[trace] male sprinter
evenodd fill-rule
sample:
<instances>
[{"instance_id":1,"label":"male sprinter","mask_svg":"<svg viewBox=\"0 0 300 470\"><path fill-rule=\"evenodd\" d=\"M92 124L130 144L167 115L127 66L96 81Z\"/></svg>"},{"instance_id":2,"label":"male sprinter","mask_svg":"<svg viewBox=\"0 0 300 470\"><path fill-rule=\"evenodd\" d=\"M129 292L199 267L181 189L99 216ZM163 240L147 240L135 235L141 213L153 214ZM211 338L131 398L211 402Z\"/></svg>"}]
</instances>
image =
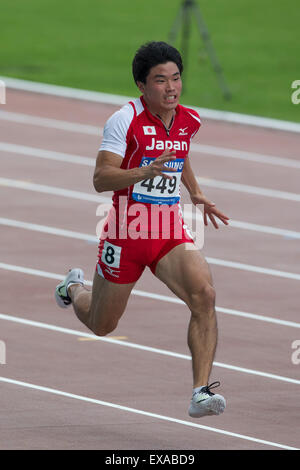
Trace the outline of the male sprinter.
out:
<instances>
[{"instance_id":1,"label":"male sprinter","mask_svg":"<svg viewBox=\"0 0 300 470\"><path fill-rule=\"evenodd\" d=\"M182 84L181 77L183 67L180 52L164 42L152 42L140 47L133 60L133 76L142 96L125 105L110 117L105 126L102 143L98 154L94 175L94 186L97 192L114 191L112 207L100 239L98 260L94 276L92 292L87 291L84 286L83 272L77 268L70 270L65 279L56 287L56 301L62 308L72 304L77 317L98 336L106 335L114 330L125 309L130 293L146 266L180 298L184 301L191 313L188 331L188 345L191 351L194 389L188 412L191 417L201 417L207 415L218 415L224 411L225 399L220 395L211 393L214 384L208 385L217 342L217 326L215 312L215 293L209 268L203 254L195 248L189 249L193 241L187 232L181 216L179 187L181 178L188 191L193 204L204 204L204 224L208 224L208 217L217 229L216 217L228 225L228 217L221 213L202 193L193 174L188 156L190 141L201 125L199 116L195 111L179 105ZM166 207L170 209L167 222L163 217L163 221L154 221L153 214ZM133 224L139 212L139 233L137 238L137 225Z\"/></svg>"}]
</instances>

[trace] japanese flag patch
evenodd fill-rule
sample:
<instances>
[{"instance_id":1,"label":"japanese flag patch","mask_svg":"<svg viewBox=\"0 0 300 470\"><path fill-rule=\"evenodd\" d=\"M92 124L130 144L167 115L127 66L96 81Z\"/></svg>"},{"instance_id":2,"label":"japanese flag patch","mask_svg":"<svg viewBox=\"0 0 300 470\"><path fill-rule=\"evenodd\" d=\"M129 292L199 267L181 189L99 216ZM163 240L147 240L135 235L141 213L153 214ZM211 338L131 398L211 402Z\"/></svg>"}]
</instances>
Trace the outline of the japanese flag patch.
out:
<instances>
[{"instance_id":1,"label":"japanese flag patch","mask_svg":"<svg viewBox=\"0 0 300 470\"><path fill-rule=\"evenodd\" d=\"M144 135L156 135L156 131L155 126L143 126Z\"/></svg>"}]
</instances>

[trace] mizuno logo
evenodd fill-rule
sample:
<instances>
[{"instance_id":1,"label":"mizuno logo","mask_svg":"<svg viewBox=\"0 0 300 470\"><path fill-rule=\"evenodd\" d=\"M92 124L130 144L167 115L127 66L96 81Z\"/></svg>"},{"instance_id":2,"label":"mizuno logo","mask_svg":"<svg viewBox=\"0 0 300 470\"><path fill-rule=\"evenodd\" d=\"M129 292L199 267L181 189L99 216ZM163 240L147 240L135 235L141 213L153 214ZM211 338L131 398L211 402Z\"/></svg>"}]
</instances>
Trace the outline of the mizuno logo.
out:
<instances>
[{"instance_id":1,"label":"mizuno logo","mask_svg":"<svg viewBox=\"0 0 300 470\"><path fill-rule=\"evenodd\" d=\"M115 277L119 277L120 273L119 274L119 270L115 270L108 266L106 266L105 269L105 271L109 273L110 275Z\"/></svg>"},{"instance_id":2,"label":"mizuno logo","mask_svg":"<svg viewBox=\"0 0 300 470\"><path fill-rule=\"evenodd\" d=\"M187 135L187 132L184 132L189 128L187 127L185 128L181 128L180 127L179 132L180 130L179 135Z\"/></svg>"}]
</instances>

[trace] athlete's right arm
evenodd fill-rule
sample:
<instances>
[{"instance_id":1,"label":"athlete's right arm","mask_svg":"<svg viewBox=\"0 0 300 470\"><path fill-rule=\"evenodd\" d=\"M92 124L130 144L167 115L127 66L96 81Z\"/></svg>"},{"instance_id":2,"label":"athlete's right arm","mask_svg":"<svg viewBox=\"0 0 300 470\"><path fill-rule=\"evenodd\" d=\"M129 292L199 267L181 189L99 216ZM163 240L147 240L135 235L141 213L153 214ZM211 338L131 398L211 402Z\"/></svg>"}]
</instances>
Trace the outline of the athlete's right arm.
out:
<instances>
[{"instance_id":1,"label":"athlete's right arm","mask_svg":"<svg viewBox=\"0 0 300 470\"><path fill-rule=\"evenodd\" d=\"M123 158L119 155L102 149L98 154L94 173L93 182L95 190L100 193L106 191L116 191L127 188L142 180L154 178L156 176L160 175L171 180L171 176L166 175L163 171L167 169L164 166L165 162L175 159L175 152L166 151L156 159L151 165L143 167L139 167L128 169L122 169L120 168Z\"/></svg>"}]
</instances>

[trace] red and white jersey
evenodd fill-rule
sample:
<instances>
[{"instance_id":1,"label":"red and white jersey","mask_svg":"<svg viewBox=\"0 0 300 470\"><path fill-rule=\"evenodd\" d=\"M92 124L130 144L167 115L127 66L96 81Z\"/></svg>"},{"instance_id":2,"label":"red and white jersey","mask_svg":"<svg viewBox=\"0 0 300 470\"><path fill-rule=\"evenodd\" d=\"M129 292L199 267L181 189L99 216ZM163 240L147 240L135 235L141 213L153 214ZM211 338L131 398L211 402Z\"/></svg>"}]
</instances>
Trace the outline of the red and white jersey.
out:
<instances>
[{"instance_id":1,"label":"red and white jersey","mask_svg":"<svg viewBox=\"0 0 300 470\"><path fill-rule=\"evenodd\" d=\"M157 176L151 179L141 181L127 188L114 192L113 201L116 206L120 196L126 196L128 206L135 202L146 204L165 204L172 205L180 202L180 182L185 159L188 155L192 137L197 133L201 124L200 118L197 112L189 108L180 105L176 106L176 112L170 129L166 129L164 123L149 111L142 96L128 103L110 117L104 128L103 139L99 150L105 150L124 157L120 168L127 169L149 165L167 149L176 151L176 159L166 163L166 174L169 167L175 168L176 172L169 172L174 177L170 180Z\"/></svg>"}]
</instances>

